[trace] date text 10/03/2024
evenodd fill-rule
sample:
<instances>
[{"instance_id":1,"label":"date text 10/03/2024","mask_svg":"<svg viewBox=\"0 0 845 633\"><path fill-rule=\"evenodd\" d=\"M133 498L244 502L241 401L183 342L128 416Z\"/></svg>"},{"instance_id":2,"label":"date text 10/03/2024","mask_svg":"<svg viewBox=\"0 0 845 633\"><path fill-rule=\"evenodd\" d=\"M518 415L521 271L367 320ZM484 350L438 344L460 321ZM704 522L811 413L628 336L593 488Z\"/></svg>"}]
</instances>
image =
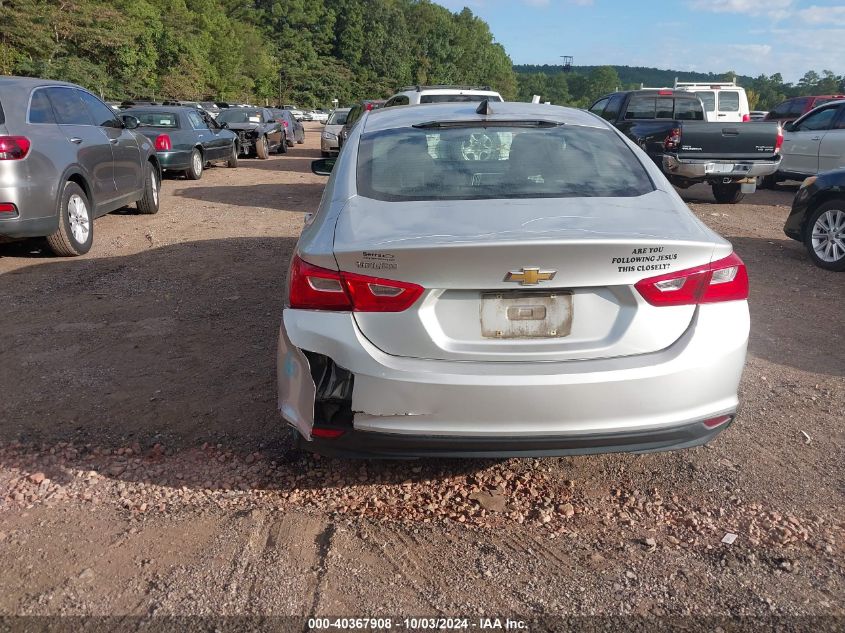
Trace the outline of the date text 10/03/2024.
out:
<instances>
[{"instance_id":1,"label":"date text 10/03/2024","mask_svg":"<svg viewBox=\"0 0 845 633\"><path fill-rule=\"evenodd\" d=\"M324 630L329 629L352 630L359 629L376 630L381 629L388 630L393 628L411 630L442 630L446 629L461 630L508 630L515 631L528 629L528 624L525 620L507 618L483 617L474 619L466 618L443 618L409 617L396 619L390 618L309 618L307 625L307 630Z\"/></svg>"}]
</instances>

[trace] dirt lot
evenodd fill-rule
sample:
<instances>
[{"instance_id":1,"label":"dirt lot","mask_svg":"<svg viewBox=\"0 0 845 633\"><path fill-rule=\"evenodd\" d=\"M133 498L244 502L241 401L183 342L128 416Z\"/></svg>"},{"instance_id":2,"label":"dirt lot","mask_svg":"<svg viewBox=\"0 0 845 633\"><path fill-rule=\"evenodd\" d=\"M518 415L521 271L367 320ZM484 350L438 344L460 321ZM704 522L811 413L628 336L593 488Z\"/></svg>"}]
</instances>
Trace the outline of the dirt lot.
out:
<instances>
[{"instance_id":1,"label":"dirt lot","mask_svg":"<svg viewBox=\"0 0 845 633\"><path fill-rule=\"evenodd\" d=\"M318 131L310 128L306 145L267 161L243 160L239 169L210 168L200 181L166 180L161 211L156 217L117 212L97 221L93 251L81 259L55 259L37 242L0 245L1 337L0 362L0 615L423 615L477 616L512 615L783 616L797 630L845 627L845 337L845 277L813 267L801 247L781 234L793 191L761 192L734 206L715 205L704 187L683 192L697 215L733 242L751 270L752 337L737 423L708 447L677 453L499 461L356 462L297 456L275 409L274 352L286 266L306 213L316 207L325 180L310 174L309 161L318 155ZM727 532L738 536L731 546L721 542ZM836 616L813 621L794 616Z\"/></svg>"}]
</instances>

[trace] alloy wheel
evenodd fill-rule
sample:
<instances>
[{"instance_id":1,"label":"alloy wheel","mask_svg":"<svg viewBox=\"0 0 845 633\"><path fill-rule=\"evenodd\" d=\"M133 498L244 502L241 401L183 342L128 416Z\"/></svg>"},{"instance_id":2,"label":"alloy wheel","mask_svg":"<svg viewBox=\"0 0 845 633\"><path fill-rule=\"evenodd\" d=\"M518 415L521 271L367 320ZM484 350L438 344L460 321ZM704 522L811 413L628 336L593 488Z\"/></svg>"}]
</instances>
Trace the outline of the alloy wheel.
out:
<instances>
[{"instance_id":1,"label":"alloy wheel","mask_svg":"<svg viewBox=\"0 0 845 633\"><path fill-rule=\"evenodd\" d=\"M71 232L77 243L82 244L86 243L90 234L90 218L87 206L81 196L74 194L68 199L67 211Z\"/></svg>"},{"instance_id":2,"label":"alloy wheel","mask_svg":"<svg viewBox=\"0 0 845 633\"><path fill-rule=\"evenodd\" d=\"M845 256L845 210L830 209L820 215L813 226L811 238L813 250L820 260L830 263L837 262Z\"/></svg>"}]
</instances>

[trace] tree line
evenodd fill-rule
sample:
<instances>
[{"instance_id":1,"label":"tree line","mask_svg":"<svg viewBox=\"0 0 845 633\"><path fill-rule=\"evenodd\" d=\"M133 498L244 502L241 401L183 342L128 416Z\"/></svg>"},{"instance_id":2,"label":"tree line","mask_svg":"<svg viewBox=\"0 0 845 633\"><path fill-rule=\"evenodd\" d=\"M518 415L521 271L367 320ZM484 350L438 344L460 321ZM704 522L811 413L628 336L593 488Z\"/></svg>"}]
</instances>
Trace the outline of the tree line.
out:
<instances>
[{"instance_id":1,"label":"tree line","mask_svg":"<svg viewBox=\"0 0 845 633\"><path fill-rule=\"evenodd\" d=\"M495 86L507 99L516 97L516 77L506 51L494 39L487 24L468 9L455 13L428 0L0 0L0 74L17 74L77 82L109 99L138 98L275 102L279 100L304 106L328 106L335 97L343 104L365 97L385 97L405 84L452 83Z\"/></svg>"},{"instance_id":2,"label":"tree line","mask_svg":"<svg viewBox=\"0 0 845 633\"><path fill-rule=\"evenodd\" d=\"M751 110L769 110L788 98L806 95L845 94L845 76L835 74L832 70L809 71L796 83L785 82L779 72L769 76L762 74L757 77L741 76L732 71L720 74L710 73L694 73L650 68L619 66L590 66L573 67L570 72L565 72L562 66L523 66L516 66L518 100L530 100L533 95L541 95L544 101L586 108L602 95L618 90L638 89L642 85L650 87L672 87L676 76L679 81L692 81L707 83L736 80L738 84L746 89Z\"/></svg>"}]
</instances>

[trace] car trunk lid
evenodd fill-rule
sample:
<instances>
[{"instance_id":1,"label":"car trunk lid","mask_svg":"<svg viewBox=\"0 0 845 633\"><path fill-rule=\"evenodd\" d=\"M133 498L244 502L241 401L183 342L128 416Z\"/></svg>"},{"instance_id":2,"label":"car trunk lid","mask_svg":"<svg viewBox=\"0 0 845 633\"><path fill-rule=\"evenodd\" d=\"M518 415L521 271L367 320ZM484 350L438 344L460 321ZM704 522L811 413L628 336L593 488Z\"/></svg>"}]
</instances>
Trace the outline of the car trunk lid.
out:
<instances>
[{"instance_id":1,"label":"car trunk lid","mask_svg":"<svg viewBox=\"0 0 845 633\"><path fill-rule=\"evenodd\" d=\"M731 246L703 227L691 214L678 208L667 192L657 191L634 198L571 198L387 203L361 197L351 198L339 216L333 252L341 270L420 284L427 290L414 306L401 313L355 312L358 328L375 346L392 355L434 359L507 361L572 360L632 355L659 350L671 345L690 326L695 306L654 307L646 303L632 286L641 279L710 262L716 249L728 255Z\"/></svg>"}]
</instances>

